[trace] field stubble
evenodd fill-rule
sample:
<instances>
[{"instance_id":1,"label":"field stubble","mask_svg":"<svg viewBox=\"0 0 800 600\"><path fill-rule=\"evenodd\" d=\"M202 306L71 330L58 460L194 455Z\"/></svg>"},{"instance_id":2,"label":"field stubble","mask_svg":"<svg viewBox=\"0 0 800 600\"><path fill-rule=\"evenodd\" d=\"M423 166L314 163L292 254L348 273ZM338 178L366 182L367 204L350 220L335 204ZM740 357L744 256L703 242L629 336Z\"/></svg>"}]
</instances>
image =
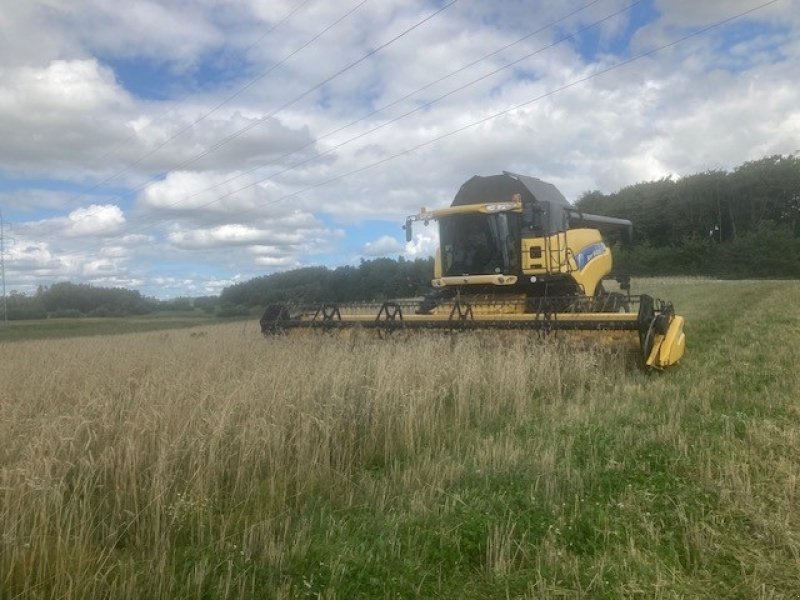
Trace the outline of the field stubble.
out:
<instances>
[{"instance_id":1,"label":"field stubble","mask_svg":"<svg viewBox=\"0 0 800 600\"><path fill-rule=\"evenodd\" d=\"M254 323L210 326L202 329L0 345L0 594L2 598L242 597L484 597L488 596L679 597L716 594L725 597L796 597L800 591L800 519L796 508L800 466L797 351L792 344L800 323L800 309L785 302L799 290L796 283L659 282L689 318L690 346L685 365L661 377L648 377L616 354L534 336L431 336L390 339L315 337L261 339Z\"/></svg>"}]
</instances>

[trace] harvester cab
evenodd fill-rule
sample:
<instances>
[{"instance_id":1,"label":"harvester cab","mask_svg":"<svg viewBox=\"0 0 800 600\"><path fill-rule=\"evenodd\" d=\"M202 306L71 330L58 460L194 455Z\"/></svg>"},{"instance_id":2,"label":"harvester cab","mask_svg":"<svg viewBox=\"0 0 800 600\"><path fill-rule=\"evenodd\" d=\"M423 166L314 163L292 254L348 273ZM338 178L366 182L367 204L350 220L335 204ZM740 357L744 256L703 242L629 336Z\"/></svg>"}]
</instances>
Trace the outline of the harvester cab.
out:
<instances>
[{"instance_id":1,"label":"harvester cab","mask_svg":"<svg viewBox=\"0 0 800 600\"><path fill-rule=\"evenodd\" d=\"M520 294L529 299L571 297L575 300L591 297L607 303L602 282L612 271L612 255L599 230L617 230L629 235L632 224L629 220L582 213L571 206L555 186L536 178L505 172L501 175L485 177L475 176L462 186L450 207L434 211L421 210L419 214L408 217L405 226L407 237L411 235L414 221L438 222L440 245L436 255L433 286L439 288L456 287L463 293ZM505 290L486 290L485 285L504 286Z\"/></svg>"},{"instance_id":2,"label":"harvester cab","mask_svg":"<svg viewBox=\"0 0 800 600\"><path fill-rule=\"evenodd\" d=\"M637 335L645 367L660 369L677 363L685 352L684 319L674 313L673 305L645 295L631 296L627 278L618 277L620 291L607 290L604 282L612 274L612 254L601 232L630 236L631 222L624 219L584 213L572 206L554 185L533 177L508 172L488 177L475 176L461 186L450 207L429 211L425 209L405 219L406 240L412 240L414 223L438 224L439 243L434 262L433 292L418 301L311 306L270 306L260 321L264 334L296 327L337 328L358 326L388 331L421 328L458 330L471 329L529 329L543 331L627 331Z\"/></svg>"}]
</instances>

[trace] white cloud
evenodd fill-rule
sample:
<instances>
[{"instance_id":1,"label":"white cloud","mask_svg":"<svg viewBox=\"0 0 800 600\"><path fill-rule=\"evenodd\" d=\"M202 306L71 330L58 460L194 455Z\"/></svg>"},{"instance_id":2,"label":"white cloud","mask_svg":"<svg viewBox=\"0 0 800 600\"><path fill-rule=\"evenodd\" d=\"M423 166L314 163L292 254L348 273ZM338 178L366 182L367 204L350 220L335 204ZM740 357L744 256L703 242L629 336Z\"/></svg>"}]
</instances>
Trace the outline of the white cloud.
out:
<instances>
[{"instance_id":1,"label":"white cloud","mask_svg":"<svg viewBox=\"0 0 800 600\"><path fill-rule=\"evenodd\" d=\"M4 71L5 81L0 98L0 107L5 110L23 110L40 114L65 113L69 115L95 110L110 104L126 104L129 100L125 92L117 86L113 72L109 69L100 65L95 59L70 61L54 60L44 68L26 67Z\"/></svg>"},{"instance_id":2,"label":"white cloud","mask_svg":"<svg viewBox=\"0 0 800 600\"><path fill-rule=\"evenodd\" d=\"M432 225L419 231L415 231L412 240L405 244L405 255L410 259L430 257L434 255L439 244L438 228Z\"/></svg>"},{"instance_id":3,"label":"white cloud","mask_svg":"<svg viewBox=\"0 0 800 600\"><path fill-rule=\"evenodd\" d=\"M254 260L255 264L262 267L277 268L287 268L300 266L296 259L290 256L257 256Z\"/></svg>"},{"instance_id":4,"label":"white cloud","mask_svg":"<svg viewBox=\"0 0 800 600\"><path fill-rule=\"evenodd\" d=\"M666 25L673 25L686 27L693 26L703 26L715 23L721 20L754 8L759 5L749 0L727 0L723 2L698 2L694 0L655 0L656 8L662 16L661 22ZM753 18L763 20L785 19L788 14L792 14L782 2L776 5L767 6L753 13Z\"/></svg>"},{"instance_id":5,"label":"white cloud","mask_svg":"<svg viewBox=\"0 0 800 600\"><path fill-rule=\"evenodd\" d=\"M159 298L167 298L181 296L195 296L218 295L226 287L241 282L244 278L239 274L224 278L218 278L189 272L187 277L161 276L155 276L137 285L146 295Z\"/></svg>"},{"instance_id":6,"label":"white cloud","mask_svg":"<svg viewBox=\"0 0 800 600\"><path fill-rule=\"evenodd\" d=\"M0 134L5 142L0 147L0 172L78 180L88 177L138 183L142 177L187 166L202 170L231 170L272 166L275 170L282 164L281 157L294 150L305 148L298 156L312 156L312 140L306 126L288 127L262 109L236 108L216 111L203 100L201 106L190 102L158 107L138 102L117 80L113 70L92 59L54 60L44 66L0 67Z\"/></svg>"},{"instance_id":7,"label":"white cloud","mask_svg":"<svg viewBox=\"0 0 800 600\"><path fill-rule=\"evenodd\" d=\"M9 212L17 214L24 214L43 209L64 211L80 204L81 198L67 192L56 191L34 187L12 191L0 192L0 206ZM103 202L109 199L105 196L101 196L97 199Z\"/></svg>"},{"instance_id":8,"label":"white cloud","mask_svg":"<svg viewBox=\"0 0 800 600\"><path fill-rule=\"evenodd\" d=\"M58 269L65 265L62 260L51 252L47 244L43 242L35 242L24 240L15 240L6 250L9 270L15 269L21 271L38 271L44 269Z\"/></svg>"},{"instance_id":9,"label":"white cloud","mask_svg":"<svg viewBox=\"0 0 800 600\"><path fill-rule=\"evenodd\" d=\"M263 244L268 242L277 245L289 245L302 243L304 239L300 231L290 233L278 232L237 224L230 224L208 229L197 229L190 231L176 231L169 234L169 241L178 246L184 248L191 248L215 246L231 246Z\"/></svg>"},{"instance_id":10,"label":"white cloud","mask_svg":"<svg viewBox=\"0 0 800 600\"><path fill-rule=\"evenodd\" d=\"M279 202L279 198L289 190L271 181L260 185L250 185L254 179L236 171L231 171L220 174L183 171L172 171L164 180L150 183L140 196L139 204L141 209L149 213L184 214L199 220L201 215L239 215L246 212L248 220L257 215L269 216L284 215L292 210L291 202Z\"/></svg>"},{"instance_id":11,"label":"white cloud","mask_svg":"<svg viewBox=\"0 0 800 600\"><path fill-rule=\"evenodd\" d=\"M189 63L200 53L221 45L223 41L223 34L210 19L210 14L189 3L179 2L159 2L152 0L140 0L123 3L109 3L102 0L49 0L46 23L60 31L68 31L75 42L92 51L121 57L144 56L174 61L180 64Z\"/></svg>"},{"instance_id":12,"label":"white cloud","mask_svg":"<svg viewBox=\"0 0 800 600\"><path fill-rule=\"evenodd\" d=\"M121 276L114 274L106 275L104 269L97 269L96 272L91 273L91 276L87 277L87 281L92 285L103 287L130 288L142 290L148 283L146 279L138 277L131 277ZM143 295L153 295L145 291Z\"/></svg>"},{"instance_id":13,"label":"white cloud","mask_svg":"<svg viewBox=\"0 0 800 600\"><path fill-rule=\"evenodd\" d=\"M21 235L23 240L37 240L46 242L58 239L67 240L73 239L73 243L82 244L96 244L98 239L123 234L126 221L123 211L117 205L90 205L86 207L74 209L65 217L55 217L34 221L17 223L15 229Z\"/></svg>"},{"instance_id":14,"label":"white cloud","mask_svg":"<svg viewBox=\"0 0 800 600\"><path fill-rule=\"evenodd\" d=\"M372 257L395 255L402 252L403 246L400 241L393 237L388 235L385 235L371 242L367 242L363 247L361 251L361 255Z\"/></svg>"},{"instance_id":15,"label":"white cloud","mask_svg":"<svg viewBox=\"0 0 800 600\"><path fill-rule=\"evenodd\" d=\"M55 61L43 68L23 67L12 69L0 69L0 134L4 142L0 146L0 172L25 172L59 176L81 164L94 164L103 154L105 148L120 132L120 128L102 114L123 113L131 107L130 98L116 83L113 73L95 60Z\"/></svg>"},{"instance_id":16,"label":"white cloud","mask_svg":"<svg viewBox=\"0 0 800 600\"><path fill-rule=\"evenodd\" d=\"M92 259L84 262L82 268L82 274L94 281L97 281L98 279L105 280L110 277L114 277L120 270L119 266L115 261L107 259Z\"/></svg>"},{"instance_id":17,"label":"white cloud","mask_svg":"<svg viewBox=\"0 0 800 600\"><path fill-rule=\"evenodd\" d=\"M90 205L90 206L73 210L68 216L69 223L65 234L71 236L99 236L115 234L121 231L125 221L125 217L121 209L115 205Z\"/></svg>"}]
</instances>

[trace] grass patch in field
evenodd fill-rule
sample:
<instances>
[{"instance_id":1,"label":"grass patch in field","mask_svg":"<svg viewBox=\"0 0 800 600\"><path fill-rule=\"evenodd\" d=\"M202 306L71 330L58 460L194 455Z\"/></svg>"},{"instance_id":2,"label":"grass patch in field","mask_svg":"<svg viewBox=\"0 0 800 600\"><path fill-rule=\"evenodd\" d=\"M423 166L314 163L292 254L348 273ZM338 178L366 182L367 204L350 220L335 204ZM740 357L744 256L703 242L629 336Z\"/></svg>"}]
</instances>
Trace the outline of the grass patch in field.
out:
<instances>
[{"instance_id":1,"label":"grass patch in field","mask_svg":"<svg viewBox=\"0 0 800 600\"><path fill-rule=\"evenodd\" d=\"M0 323L0 343L27 340L39 340L106 335L120 335L128 333L140 333L165 330L189 328L231 322L232 319L220 319L199 311L184 313L171 312L129 317L102 317L59 318L36 320L11 321L4 325ZM242 317L233 320L243 322Z\"/></svg>"}]
</instances>

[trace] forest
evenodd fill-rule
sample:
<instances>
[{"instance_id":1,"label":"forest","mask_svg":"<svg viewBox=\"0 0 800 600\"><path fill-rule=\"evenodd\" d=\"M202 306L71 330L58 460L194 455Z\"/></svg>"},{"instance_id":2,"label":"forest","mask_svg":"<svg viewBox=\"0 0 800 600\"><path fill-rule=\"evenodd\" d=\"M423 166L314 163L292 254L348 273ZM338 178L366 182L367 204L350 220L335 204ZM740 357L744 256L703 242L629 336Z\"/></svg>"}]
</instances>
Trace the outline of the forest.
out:
<instances>
[{"instance_id":1,"label":"forest","mask_svg":"<svg viewBox=\"0 0 800 600\"><path fill-rule=\"evenodd\" d=\"M120 317L149 314L162 311L187 311L202 310L208 312L215 312L219 297L180 297L167 300L162 300L144 296L139 291L122 288L103 287L69 282L59 282L49 286L39 286L35 294L27 295L14 291L5 299L8 320L18 320L52 318L97 317Z\"/></svg>"},{"instance_id":2,"label":"forest","mask_svg":"<svg viewBox=\"0 0 800 600\"><path fill-rule=\"evenodd\" d=\"M634 225L632 241L618 243L614 253L617 270L634 275L703 275L726 278L800 278L800 157L777 155L745 163L728 172L720 170L708 171L677 179L669 178L629 186L608 195L595 190L583 194L576 205L587 212L631 219Z\"/></svg>"},{"instance_id":3,"label":"forest","mask_svg":"<svg viewBox=\"0 0 800 600\"><path fill-rule=\"evenodd\" d=\"M393 298L412 297L419 294L429 286L433 271L433 258L410 261L401 257L396 260L389 258L362 260L358 266L343 266L332 269L324 267L308 267L263 276L225 288L219 300L223 306L259 306L288 300L325 301L383 300Z\"/></svg>"}]
</instances>

